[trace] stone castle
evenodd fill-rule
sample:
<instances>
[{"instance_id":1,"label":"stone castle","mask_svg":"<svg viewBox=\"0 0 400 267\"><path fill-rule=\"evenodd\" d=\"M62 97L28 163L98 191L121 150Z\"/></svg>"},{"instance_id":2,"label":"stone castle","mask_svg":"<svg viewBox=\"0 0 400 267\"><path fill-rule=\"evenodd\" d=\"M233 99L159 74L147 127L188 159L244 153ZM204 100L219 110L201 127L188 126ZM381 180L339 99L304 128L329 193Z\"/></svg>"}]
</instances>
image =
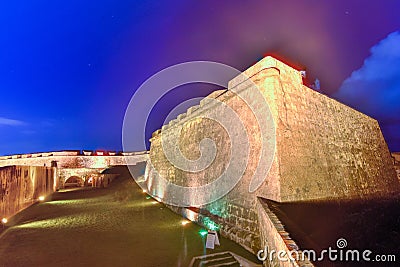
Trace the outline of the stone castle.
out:
<instances>
[{"instance_id":1,"label":"stone castle","mask_svg":"<svg viewBox=\"0 0 400 267\"><path fill-rule=\"evenodd\" d=\"M211 183L227 170L231 158L238 158L247 153L244 169L234 166L232 174L242 177L223 197L202 205L173 206L169 205L172 210L210 229L216 229L224 236L238 243L253 253L266 246L276 250L300 250L266 202L271 201L282 203L309 201L332 201L344 199L361 199L366 201L370 199L389 196L400 193L400 185L393 162L400 176L400 153L390 154L377 121L305 86L300 72L271 57L266 57L239 76L230 81L227 90L217 90L202 101L152 135L150 152L116 154L116 153L70 151L41 153L0 157L0 216L10 216L35 202L40 195L46 195L64 186L71 177L78 177L84 184L94 178L102 181L103 186L113 178L103 174L103 170L111 166L122 165L133 165L139 162L147 161L145 181L148 192L161 201L173 192L169 185L160 182L160 175L172 183L184 187L200 186ZM164 150L163 135L177 137L180 153L194 165L197 159L204 157L210 164L196 172L178 167L170 161ZM241 122L249 144L242 150L232 150L233 139L240 131L233 134L227 130L236 128L237 120ZM254 113L261 104L252 97L258 92L269 107L267 124L259 125L257 117ZM215 154L198 146L204 138L213 140L215 147ZM207 198L213 191L200 191L189 198L199 200ZM209 118L211 113L232 128L223 127L216 121ZM286 266L298 266L313 265L308 260ZM229 109L235 113L234 117L226 115ZM286 265L274 258L275 265ZM262 142L262 135L267 135L266 144ZM251 100L244 103L242 96ZM268 151L263 151L263 145L267 147ZM263 157L265 152L271 157Z\"/></svg>"},{"instance_id":2,"label":"stone castle","mask_svg":"<svg viewBox=\"0 0 400 267\"><path fill-rule=\"evenodd\" d=\"M202 101L199 106L193 107L161 129L153 133L146 175L147 186L150 192L161 199L169 194L172 189L160 181L160 175L175 184L188 187L199 186L210 183L227 168L232 152L230 136L226 129L207 117L220 105L225 105L236 113L237 117L232 118L219 111L220 120L234 125L238 117L248 133L249 147L249 159L241 179L229 193L215 201L202 206L170 207L175 211L203 225L217 225L222 235L235 241L254 253L267 244L269 248L289 250L297 246L289 237L274 215L265 204L265 200L280 202L355 199L370 199L389 196L400 193L400 185L393 164L392 158L377 121L357 111L305 86L300 72L271 57L266 57L243 73L246 78L239 76L230 81L227 89L214 92ZM271 128L257 128L257 121L252 111L236 92L244 92L251 96L255 94L255 90L260 90L268 104L272 115L275 138L275 152L271 163L257 161L262 153L260 137L265 131L271 136ZM177 167L170 162L164 150L163 136L176 136L181 153L192 162L203 156L212 164L198 172L188 171ZM205 138L213 139L217 151L213 159L207 159L212 155L200 151L199 142ZM260 164L263 169L269 169L265 177L253 177L257 174L256 169ZM254 191L249 190L252 178L264 182ZM192 199L205 199L210 192L199 192L195 195L191 195ZM252 81L256 86L246 85L246 79ZM216 104L209 99L216 99L221 104Z\"/></svg>"}]
</instances>

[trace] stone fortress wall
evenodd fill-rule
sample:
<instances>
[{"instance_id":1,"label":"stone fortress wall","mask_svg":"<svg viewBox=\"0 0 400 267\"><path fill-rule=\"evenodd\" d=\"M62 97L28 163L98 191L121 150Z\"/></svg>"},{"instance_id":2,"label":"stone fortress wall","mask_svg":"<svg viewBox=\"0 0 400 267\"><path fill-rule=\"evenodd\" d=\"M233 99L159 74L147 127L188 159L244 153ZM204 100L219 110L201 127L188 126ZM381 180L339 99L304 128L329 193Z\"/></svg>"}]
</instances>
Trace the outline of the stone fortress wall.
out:
<instances>
[{"instance_id":1,"label":"stone fortress wall","mask_svg":"<svg viewBox=\"0 0 400 267\"><path fill-rule=\"evenodd\" d=\"M75 150L71 151L65 151L49 152L4 156L0 156L0 166L10 166L14 165L27 166L44 166L51 167L55 162L58 168L105 168L110 166L125 165L135 165L137 162L142 161L147 158L147 151L139 152L118 152L120 153L104 151L84 151Z\"/></svg>"},{"instance_id":2,"label":"stone fortress wall","mask_svg":"<svg viewBox=\"0 0 400 267\"><path fill-rule=\"evenodd\" d=\"M397 175L400 181L400 152L395 152L391 154L393 155L392 156L394 160L395 170L396 168Z\"/></svg>"},{"instance_id":3,"label":"stone fortress wall","mask_svg":"<svg viewBox=\"0 0 400 267\"><path fill-rule=\"evenodd\" d=\"M303 85L300 72L271 57L266 57L243 73L259 87L249 87L240 76L230 81L228 89L215 91L202 101L199 106L192 107L152 135L150 152L119 153L111 152L69 151L38 153L0 157L0 216L8 217L37 201L39 196L50 194L72 176L90 177L111 166L122 165L134 165L149 159L145 176L150 192L161 198L170 193L169 188L157 183L157 175L162 175L175 184L186 186L199 186L212 182L225 171L232 155L230 133L215 121L205 118L204 114L214 114L227 123L234 125L237 121L223 113L215 114L218 107L211 100L218 100L236 113L246 130L249 143L249 159L239 183L225 196L209 204L183 208L173 206L169 208L209 228L217 228L223 236L227 237L254 253L266 245L273 249L289 249L296 245L286 235L282 235L283 227L261 199L266 199L281 202L340 199L365 199L384 196L399 192L400 166L400 153L390 155L377 121ZM260 90L271 111L276 137L275 152L271 167L262 184L256 191L250 192L249 187L257 166L268 168L268 163L257 161L261 154L261 132L269 129L259 129L255 115L232 89L251 95L253 89ZM182 170L170 163L164 153L161 138L162 134L178 136L180 150L187 159L195 160L201 156L210 157L204 150L202 156L199 149L199 142L207 137L215 142L217 150L211 164L204 170L195 173ZM205 194L192 195L192 199L203 199ZM397 179L393 161L399 175Z\"/></svg>"},{"instance_id":4,"label":"stone fortress wall","mask_svg":"<svg viewBox=\"0 0 400 267\"><path fill-rule=\"evenodd\" d=\"M120 152L120 153L105 151L77 151L63 151L39 153L17 155L5 156L0 157L0 167L5 166L19 166L56 167L58 183L61 189L68 179L74 176L79 177L86 185L88 179L93 178L103 180L107 184L113 179L110 175L102 174L104 170L112 166L129 165L136 165L137 163L146 161L148 157L148 151L136 152Z\"/></svg>"},{"instance_id":5,"label":"stone fortress wall","mask_svg":"<svg viewBox=\"0 0 400 267\"><path fill-rule=\"evenodd\" d=\"M56 168L47 167L25 166L10 166L6 167L0 167L0 218L8 218L36 202L40 196L47 196L56 190L57 186Z\"/></svg>"},{"instance_id":6,"label":"stone fortress wall","mask_svg":"<svg viewBox=\"0 0 400 267\"><path fill-rule=\"evenodd\" d=\"M117 175L102 172L111 166L126 165L135 165L148 159L147 151L141 152L123 152L119 153L103 151L92 152L88 151L60 151L58 152L50 152L19 155L5 156L0 157L0 218L8 218L25 208L38 201L38 196L47 196L64 186L68 180L73 177L81 181L80 185L90 185L94 187L107 187Z\"/></svg>"},{"instance_id":7,"label":"stone fortress wall","mask_svg":"<svg viewBox=\"0 0 400 267\"><path fill-rule=\"evenodd\" d=\"M224 172L231 156L230 137L226 130L213 120L204 118L202 115L217 108L206 99L217 99L234 110L246 128L250 144L250 159L242 178L236 186L223 198L201 207L171 208L189 218L207 226L211 221L219 226L221 234L237 242L255 254L267 241L273 249L275 237L264 239L269 233L260 234L265 227L260 227L259 223L265 222L265 214L260 214L259 198L282 202L339 199L365 199L389 195L399 191L400 185L394 169L391 157L377 121L305 86L300 72L271 57L266 57L243 73L257 85L269 105L276 130L276 149L271 168L262 185L254 192L249 192L249 185L258 164L266 164L257 160L260 155L260 131L267 131L256 127L257 122L251 111L231 89L235 88L252 94L253 87L247 87L240 76L229 82L228 89L214 92L201 102L199 106L193 107L154 133L151 139L150 160L145 175L149 190L162 199L163 195L168 195L169 188L162 188L157 182L158 174L176 184L189 187L207 184ZM184 156L192 161L200 158L199 141L205 138L210 138L215 142L217 150L216 156L211 165L204 170L196 173L184 171L170 163L163 151L162 134L179 136L179 146ZM205 198L199 194L192 198ZM226 122L233 124L234 120ZM207 157L207 152L201 155Z\"/></svg>"}]
</instances>

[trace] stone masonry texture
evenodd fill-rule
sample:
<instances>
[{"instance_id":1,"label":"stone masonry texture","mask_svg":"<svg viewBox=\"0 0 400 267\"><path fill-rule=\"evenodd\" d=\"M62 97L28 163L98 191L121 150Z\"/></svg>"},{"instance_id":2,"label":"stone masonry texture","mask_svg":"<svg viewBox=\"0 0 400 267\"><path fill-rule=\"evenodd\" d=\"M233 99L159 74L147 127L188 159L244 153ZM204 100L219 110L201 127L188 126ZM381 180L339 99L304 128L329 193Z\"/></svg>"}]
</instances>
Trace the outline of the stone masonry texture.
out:
<instances>
[{"instance_id":1,"label":"stone masonry texture","mask_svg":"<svg viewBox=\"0 0 400 267\"><path fill-rule=\"evenodd\" d=\"M190 108L187 112L154 133L151 139L150 158L146 173L146 178L153 193L162 197L168 193L169 188L160 188L157 184L156 173L176 184L189 187L207 184L218 178L228 166L231 156L231 135L219 123L203 116L216 110L215 104L209 104L208 99L215 99L234 110L246 130L249 143L249 156L244 173L238 184L225 196L211 203L197 208L200 213L209 215L220 227L220 233L237 242L255 254L261 247L256 203L258 197L280 202L338 199L365 199L385 196L398 192L400 187L391 155L386 144L377 121L303 85L300 72L271 57L266 57L244 72L245 76L253 81L258 87L247 87L244 76L239 76L230 81L227 90L215 91L197 106ZM232 92L233 88L243 91L251 96L254 89L260 90L270 109L275 127L276 139L275 152L271 166L262 185L254 192L249 192L249 185L258 165L269 167L265 162L259 162L261 142L260 138L262 131L271 130L259 128L255 117L248 105L244 103L239 96ZM211 157L206 151L201 155L198 143L205 138L213 140L217 149L215 157L207 168L198 172L189 172L176 167L168 160L163 150L162 139L163 134L167 135L176 134L181 152L187 159L194 160L200 157ZM221 113L221 120L229 124L235 124L238 120ZM199 194L192 198L201 199L205 196ZM182 126L182 131L178 132L178 125ZM174 207L175 211L179 212L180 208Z\"/></svg>"},{"instance_id":2,"label":"stone masonry texture","mask_svg":"<svg viewBox=\"0 0 400 267\"><path fill-rule=\"evenodd\" d=\"M45 167L21 166L9 166L7 167L0 167L0 216L3 218L8 218L25 208L36 202L40 196L46 196L54 192L57 185L56 184L55 168Z\"/></svg>"},{"instance_id":3,"label":"stone masonry texture","mask_svg":"<svg viewBox=\"0 0 400 267\"><path fill-rule=\"evenodd\" d=\"M392 156L394 160L394 164L397 174L399 181L400 179L400 152L395 152L391 154L393 155Z\"/></svg>"}]
</instances>

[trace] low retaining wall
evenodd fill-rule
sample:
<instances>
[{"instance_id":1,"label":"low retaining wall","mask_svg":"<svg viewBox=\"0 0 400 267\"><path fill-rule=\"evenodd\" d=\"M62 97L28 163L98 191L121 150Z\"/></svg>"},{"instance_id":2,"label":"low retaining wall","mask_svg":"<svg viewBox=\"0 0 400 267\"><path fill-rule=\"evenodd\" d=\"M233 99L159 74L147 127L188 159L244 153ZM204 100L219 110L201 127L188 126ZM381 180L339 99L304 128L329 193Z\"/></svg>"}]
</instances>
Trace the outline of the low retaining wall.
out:
<instances>
[{"instance_id":1,"label":"low retaining wall","mask_svg":"<svg viewBox=\"0 0 400 267\"><path fill-rule=\"evenodd\" d=\"M292 240L289 234L286 230L285 227L278 218L269 208L267 204L264 200L259 198L257 202L257 211L259 224L262 252L258 251L258 257L264 260L264 266L282 266L286 267L309 266L314 266L303 253L299 248L295 241ZM283 258L288 260L280 260L278 257ZM284 253L284 255L278 255L278 253ZM297 260L291 260L290 256Z\"/></svg>"},{"instance_id":2,"label":"low retaining wall","mask_svg":"<svg viewBox=\"0 0 400 267\"><path fill-rule=\"evenodd\" d=\"M46 196L54 192L57 187L56 171L55 168L45 167L17 166L0 167L0 218L8 218L36 202L40 196Z\"/></svg>"}]
</instances>

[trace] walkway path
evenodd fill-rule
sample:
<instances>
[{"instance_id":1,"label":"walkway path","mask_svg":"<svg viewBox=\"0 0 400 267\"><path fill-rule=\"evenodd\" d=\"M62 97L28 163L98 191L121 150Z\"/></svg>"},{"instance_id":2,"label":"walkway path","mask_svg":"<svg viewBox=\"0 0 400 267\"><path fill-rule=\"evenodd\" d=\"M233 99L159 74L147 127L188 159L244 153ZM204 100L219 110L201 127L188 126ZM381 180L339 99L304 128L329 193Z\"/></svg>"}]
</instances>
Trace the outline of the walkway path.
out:
<instances>
[{"instance_id":1,"label":"walkway path","mask_svg":"<svg viewBox=\"0 0 400 267\"><path fill-rule=\"evenodd\" d=\"M183 218L177 215L159 203L148 197L135 183L125 168L119 167L114 170L123 174L108 189L90 189L70 190L57 192L46 202L37 204L25 210L10 220L5 231L0 234L0 266L42 266L125 266L138 266L142 267L151 266L187 266L192 258L203 254L204 248L204 241L198 232L201 228L193 223L182 225ZM221 242L222 246L213 251L206 252L212 253L230 250L253 261L257 261L255 257L236 244L222 237Z\"/></svg>"}]
</instances>

